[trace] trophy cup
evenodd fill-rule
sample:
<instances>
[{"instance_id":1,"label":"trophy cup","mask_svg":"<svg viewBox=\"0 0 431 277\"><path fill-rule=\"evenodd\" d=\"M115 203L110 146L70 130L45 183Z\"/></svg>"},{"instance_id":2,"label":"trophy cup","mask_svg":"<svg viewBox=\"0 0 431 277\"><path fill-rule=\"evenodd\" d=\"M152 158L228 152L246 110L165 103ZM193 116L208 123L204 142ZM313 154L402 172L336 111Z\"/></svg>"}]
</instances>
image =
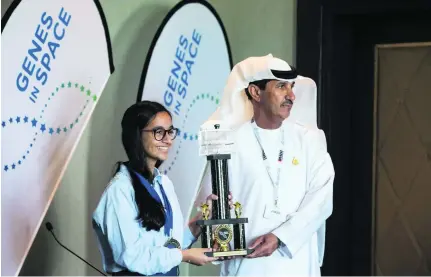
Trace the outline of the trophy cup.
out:
<instances>
[{"instance_id":1,"label":"trophy cup","mask_svg":"<svg viewBox=\"0 0 431 277\"><path fill-rule=\"evenodd\" d=\"M235 218L231 218L228 195L229 196L228 168L227 163L230 158L234 144L230 138L231 130L220 128L221 123L213 123L202 127L199 134L200 150L200 156L206 156L211 170L212 193L218 196L218 200L213 201L212 210L212 216L209 220L209 208L207 204L201 205L202 219L195 223L200 226L202 231L201 236L201 243L203 248L210 248L214 249L215 241L218 245L218 249L214 251L204 253L208 256L212 257L245 256L249 254L253 251L246 248L244 224L248 222L248 218L241 218L242 207L239 202L235 202ZM229 245L233 238L233 249L229 249Z\"/></svg>"}]
</instances>

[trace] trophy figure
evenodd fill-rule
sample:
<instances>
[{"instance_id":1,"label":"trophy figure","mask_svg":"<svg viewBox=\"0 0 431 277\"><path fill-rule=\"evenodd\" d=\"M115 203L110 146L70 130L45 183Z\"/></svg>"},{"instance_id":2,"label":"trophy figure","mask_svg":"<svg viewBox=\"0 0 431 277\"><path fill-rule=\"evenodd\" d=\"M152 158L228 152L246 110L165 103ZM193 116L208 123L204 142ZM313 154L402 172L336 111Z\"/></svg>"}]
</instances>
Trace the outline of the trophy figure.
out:
<instances>
[{"instance_id":1,"label":"trophy figure","mask_svg":"<svg viewBox=\"0 0 431 277\"><path fill-rule=\"evenodd\" d=\"M248 218L241 218L242 208L241 204L237 202L234 204L235 208L235 218L231 218L230 208L228 199L229 193L228 168L227 163L231 156L233 147L233 143L230 139L231 130L219 128L221 124L214 124L202 127L199 134L200 150L200 156L206 156L211 170L212 193L218 196L218 201L213 201L212 210L212 216L209 220L209 208L207 204L201 205L201 210L203 219L196 222L201 228L201 242L203 248L210 248L214 249L215 241L219 247L211 252L204 253L209 257L245 256L249 254L253 251L246 248L244 223L248 223ZM233 238L233 249L230 249L229 245Z\"/></svg>"}]
</instances>

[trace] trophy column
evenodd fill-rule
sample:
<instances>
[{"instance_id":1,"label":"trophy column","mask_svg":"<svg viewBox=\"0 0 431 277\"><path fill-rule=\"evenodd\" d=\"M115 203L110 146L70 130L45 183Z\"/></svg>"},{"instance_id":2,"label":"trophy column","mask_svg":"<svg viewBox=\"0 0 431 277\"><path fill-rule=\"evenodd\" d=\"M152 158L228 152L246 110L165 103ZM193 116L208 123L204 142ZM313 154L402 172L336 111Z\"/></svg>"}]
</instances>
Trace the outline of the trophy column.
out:
<instances>
[{"instance_id":1,"label":"trophy column","mask_svg":"<svg viewBox=\"0 0 431 277\"><path fill-rule=\"evenodd\" d=\"M228 195L229 195L228 173L227 164L227 160L231 158L229 154L225 154L221 155L211 155L206 158L210 162L212 185L212 192L219 197L218 201L213 201L212 218L225 219L230 219L230 211Z\"/></svg>"}]
</instances>

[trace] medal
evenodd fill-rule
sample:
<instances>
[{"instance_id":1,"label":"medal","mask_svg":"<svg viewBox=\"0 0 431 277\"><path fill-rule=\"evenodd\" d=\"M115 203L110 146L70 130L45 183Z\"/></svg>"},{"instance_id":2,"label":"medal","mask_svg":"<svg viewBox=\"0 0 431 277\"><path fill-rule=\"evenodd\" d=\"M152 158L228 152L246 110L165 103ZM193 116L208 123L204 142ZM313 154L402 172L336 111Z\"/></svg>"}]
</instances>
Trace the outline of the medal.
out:
<instances>
[{"instance_id":1,"label":"medal","mask_svg":"<svg viewBox=\"0 0 431 277\"><path fill-rule=\"evenodd\" d=\"M181 246L179 242L175 239L173 238L168 239L165 243L164 246L170 248L170 249L175 248L177 248L181 250Z\"/></svg>"}]
</instances>

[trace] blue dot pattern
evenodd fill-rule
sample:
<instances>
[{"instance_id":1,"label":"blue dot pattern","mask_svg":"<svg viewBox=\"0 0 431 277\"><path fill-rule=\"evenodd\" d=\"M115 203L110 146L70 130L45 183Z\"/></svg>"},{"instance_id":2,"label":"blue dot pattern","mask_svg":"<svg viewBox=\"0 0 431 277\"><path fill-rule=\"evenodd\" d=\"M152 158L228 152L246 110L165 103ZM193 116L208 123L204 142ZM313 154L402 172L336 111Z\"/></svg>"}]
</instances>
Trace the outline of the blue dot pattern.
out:
<instances>
[{"instance_id":1,"label":"blue dot pattern","mask_svg":"<svg viewBox=\"0 0 431 277\"><path fill-rule=\"evenodd\" d=\"M40 116L32 117L28 115L19 116L15 117L11 117L7 120L2 120L2 130L9 126L21 124L22 125L27 125L35 130L34 134L28 147L23 151L23 155L17 160L2 166L5 173L11 170L17 169L17 167L23 164L37 141L38 134L51 136L58 135L67 134L67 131L72 129L79 121L83 115L86 108L91 100L96 103L97 95L93 94L90 89L85 90L85 86L78 83L74 84L70 81L61 84L59 87L56 87L55 91L51 93L47 101L43 106ZM56 95L60 93L64 93L63 89L68 88L74 88L79 88L79 92L84 92L85 96L89 98L83 106L78 116L69 124L62 126L48 126L44 121L44 115L51 102Z\"/></svg>"},{"instance_id":2,"label":"blue dot pattern","mask_svg":"<svg viewBox=\"0 0 431 277\"><path fill-rule=\"evenodd\" d=\"M219 100L217 96L212 95L208 93L207 94L203 93L199 95L198 95L193 99L192 100L185 114L184 119L182 123L181 128L179 128L179 132L177 136L181 139L177 145L176 154L174 158L164 171L164 174L166 174L171 170L175 163L178 155L180 152L183 140L184 141L191 141L198 140L198 134L195 132L190 132L184 131L184 129L188 115L195 105L201 101L206 100L213 102L217 105L219 104Z\"/></svg>"}]
</instances>

